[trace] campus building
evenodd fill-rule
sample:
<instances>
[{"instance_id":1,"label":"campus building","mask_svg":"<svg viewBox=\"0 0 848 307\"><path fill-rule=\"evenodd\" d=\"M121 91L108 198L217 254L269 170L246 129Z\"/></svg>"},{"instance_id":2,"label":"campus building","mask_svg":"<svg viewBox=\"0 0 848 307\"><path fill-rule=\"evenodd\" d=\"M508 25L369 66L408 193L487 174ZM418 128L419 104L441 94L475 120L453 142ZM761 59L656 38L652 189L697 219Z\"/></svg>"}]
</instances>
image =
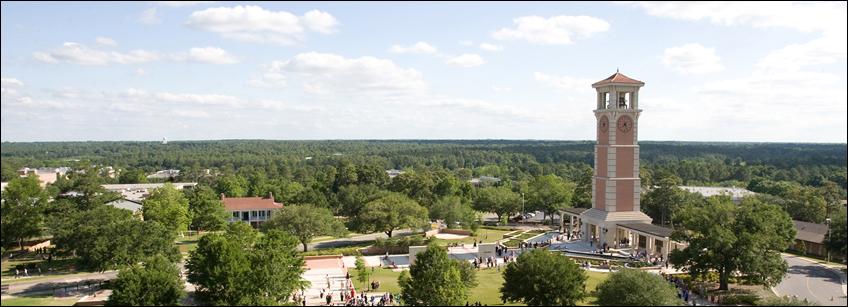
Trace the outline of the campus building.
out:
<instances>
[{"instance_id":1,"label":"campus building","mask_svg":"<svg viewBox=\"0 0 848 307\"><path fill-rule=\"evenodd\" d=\"M644 82L630 78L617 72L607 78L591 85L597 92L594 114L596 118L596 139L593 180L592 185L592 208L567 210L562 212L566 216L570 217L569 225L579 224L582 240L591 242L598 247L626 247L643 251L648 255L661 256L666 260L669 250L680 247L677 243L670 240L671 229L650 224L653 220L640 210L641 187L639 168L638 120L642 111L639 107L639 91Z\"/></svg>"},{"instance_id":2,"label":"campus building","mask_svg":"<svg viewBox=\"0 0 848 307\"><path fill-rule=\"evenodd\" d=\"M267 197L227 197L221 192L221 199L225 208L229 215L229 222L245 221L255 228L258 228L263 223L270 218L273 212L282 208L284 204L275 202L272 193L269 193Z\"/></svg>"}]
</instances>

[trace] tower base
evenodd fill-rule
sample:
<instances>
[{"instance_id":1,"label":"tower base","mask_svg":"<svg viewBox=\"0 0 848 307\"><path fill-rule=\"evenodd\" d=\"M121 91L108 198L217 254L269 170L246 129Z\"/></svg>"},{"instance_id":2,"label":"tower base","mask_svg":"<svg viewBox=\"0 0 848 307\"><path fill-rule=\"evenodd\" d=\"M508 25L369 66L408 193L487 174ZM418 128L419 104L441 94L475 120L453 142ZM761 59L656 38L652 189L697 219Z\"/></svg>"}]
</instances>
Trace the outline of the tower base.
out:
<instances>
[{"instance_id":1,"label":"tower base","mask_svg":"<svg viewBox=\"0 0 848 307\"><path fill-rule=\"evenodd\" d=\"M618 224L644 223L651 224L652 218L639 211L617 212L609 212L592 208L585 211L580 215L581 227L581 239L584 241L591 241L596 243L599 248L606 242L609 246L615 246L617 240L623 239L618 237Z\"/></svg>"}]
</instances>

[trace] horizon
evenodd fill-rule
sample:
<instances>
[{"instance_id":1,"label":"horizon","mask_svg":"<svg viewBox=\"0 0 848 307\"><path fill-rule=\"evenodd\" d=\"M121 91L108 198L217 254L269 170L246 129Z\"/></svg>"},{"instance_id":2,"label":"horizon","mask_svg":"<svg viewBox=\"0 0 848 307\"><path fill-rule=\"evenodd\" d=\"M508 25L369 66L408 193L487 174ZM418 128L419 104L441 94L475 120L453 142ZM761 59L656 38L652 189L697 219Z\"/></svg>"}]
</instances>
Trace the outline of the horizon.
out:
<instances>
[{"instance_id":1,"label":"horizon","mask_svg":"<svg viewBox=\"0 0 848 307\"><path fill-rule=\"evenodd\" d=\"M661 141L796 143L845 143L848 139L848 64L846 60L848 9L845 2L783 3L577 2L442 3L246 2L205 2L69 3L2 2L2 113L0 142L159 140L163 137L188 140L253 139L293 140L360 139L442 139L571 140L594 139L595 92L590 85L617 71L646 83L640 92L639 137Z\"/></svg>"},{"instance_id":2,"label":"horizon","mask_svg":"<svg viewBox=\"0 0 848 307\"><path fill-rule=\"evenodd\" d=\"M168 144L184 142L206 142L229 141L259 141L282 142L314 142L337 141L364 142L375 141L398 142L431 141L462 142L460 141L505 141L528 142L582 142L595 143L597 140L537 139L430 139L414 139L410 138L404 139L399 138L397 139L215 139L167 140ZM809 142L777 141L696 141L674 140L639 140L639 144L646 143L702 143L707 144L711 143L728 144L797 144L820 145L848 145L846 142L841 143L837 142ZM16 143L121 143L162 143L162 140L69 140L67 141L1 141L0 144L5 143L13 144Z\"/></svg>"}]
</instances>

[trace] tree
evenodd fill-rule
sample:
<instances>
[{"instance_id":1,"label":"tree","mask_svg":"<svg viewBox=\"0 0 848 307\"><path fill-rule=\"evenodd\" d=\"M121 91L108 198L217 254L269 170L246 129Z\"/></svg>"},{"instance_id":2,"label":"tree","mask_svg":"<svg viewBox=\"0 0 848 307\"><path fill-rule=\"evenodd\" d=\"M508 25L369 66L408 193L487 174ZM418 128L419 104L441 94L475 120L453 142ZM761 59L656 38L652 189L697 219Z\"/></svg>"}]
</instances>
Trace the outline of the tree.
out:
<instances>
[{"instance_id":1,"label":"tree","mask_svg":"<svg viewBox=\"0 0 848 307\"><path fill-rule=\"evenodd\" d=\"M191 220L189 213L189 202L184 196L182 192L178 191L171 183L165 183L163 187L155 189L151 192L149 197L143 203L143 216L146 221L155 221L161 223L169 230L176 234L186 230Z\"/></svg>"},{"instance_id":2,"label":"tree","mask_svg":"<svg viewBox=\"0 0 848 307\"><path fill-rule=\"evenodd\" d=\"M465 229L471 228L473 224L477 223L479 219L476 213L469 204L465 203L461 197L455 196L449 196L438 199L429 211L431 220L443 220L447 224L449 228L454 228L458 225Z\"/></svg>"},{"instance_id":3,"label":"tree","mask_svg":"<svg viewBox=\"0 0 848 307\"><path fill-rule=\"evenodd\" d=\"M585 297L585 283L588 278L581 268L570 259L543 249L522 253L515 262L508 264L503 274L504 278L504 283L500 289L501 297L504 301L521 302L531 306L572 306Z\"/></svg>"},{"instance_id":4,"label":"tree","mask_svg":"<svg viewBox=\"0 0 848 307\"><path fill-rule=\"evenodd\" d=\"M521 196L517 193L513 192L509 187L505 186L499 187L487 187L478 189L473 200L473 208L479 211L496 213L498 221L502 221L503 217L507 217L521 210Z\"/></svg>"},{"instance_id":5,"label":"tree","mask_svg":"<svg viewBox=\"0 0 848 307\"><path fill-rule=\"evenodd\" d=\"M259 237L256 232L243 222L238 222L229 227L225 234L212 233L202 237L196 250L192 251L186 266L188 270L188 281L196 285L198 299L205 304L222 305L277 305L286 303L293 292L306 285L300 280L304 264L303 258L294 249L297 243L295 238L279 230L268 231L265 236Z\"/></svg>"},{"instance_id":6,"label":"tree","mask_svg":"<svg viewBox=\"0 0 848 307\"><path fill-rule=\"evenodd\" d=\"M179 267L164 257L160 255L147 259L143 266L136 264L121 270L112 285L112 292L107 301L106 306L174 306L179 304L181 299L185 294L183 281L180 277Z\"/></svg>"},{"instance_id":7,"label":"tree","mask_svg":"<svg viewBox=\"0 0 848 307\"><path fill-rule=\"evenodd\" d=\"M455 264L457 269L459 270L461 279L468 289L473 289L479 284L477 280L477 271L473 265L469 261L456 259L453 260Z\"/></svg>"},{"instance_id":8,"label":"tree","mask_svg":"<svg viewBox=\"0 0 848 307\"><path fill-rule=\"evenodd\" d=\"M362 284L367 284L369 280L371 273L368 269L362 256L357 256L355 263L355 269L357 273L357 280Z\"/></svg>"},{"instance_id":9,"label":"tree","mask_svg":"<svg viewBox=\"0 0 848 307\"><path fill-rule=\"evenodd\" d=\"M263 231L276 230L280 230L285 231L297 238L302 243L304 253L308 248L308 243L316 236L329 235L337 237L343 237L346 231L342 222L334 218L329 209L316 207L311 205L291 205L283 208L274 212L271 218L262 225Z\"/></svg>"},{"instance_id":10,"label":"tree","mask_svg":"<svg viewBox=\"0 0 848 307\"><path fill-rule=\"evenodd\" d=\"M843 259L846 257L846 246L848 242L846 239L846 211L843 207L840 211L831 218L829 237L825 241L825 246L833 253L839 253Z\"/></svg>"},{"instance_id":11,"label":"tree","mask_svg":"<svg viewBox=\"0 0 848 307\"><path fill-rule=\"evenodd\" d=\"M2 214L0 218L2 229L2 245L6 246L14 242L18 243L20 248L23 249L23 240L37 236L41 234L44 221L43 214L47 205L48 197L39 184L38 178L33 175L25 177L19 177L11 180L2 195Z\"/></svg>"},{"instance_id":12,"label":"tree","mask_svg":"<svg viewBox=\"0 0 848 307\"><path fill-rule=\"evenodd\" d=\"M197 186L191 189L187 189L185 192L189 205L189 216L192 217L190 225L192 229L211 231L222 230L226 224L228 216L222 201L210 187L206 186Z\"/></svg>"},{"instance_id":13,"label":"tree","mask_svg":"<svg viewBox=\"0 0 848 307\"><path fill-rule=\"evenodd\" d=\"M403 272L399 278L399 284L401 288L400 296L403 303L410 306L457 306L467 299L470 290L462 278L462 274L455 261L450 260L445 249L435 245L429 245L426 251L418 254L415 262L410 266L409 273Z\"/></svg>"},{"instance_id":14,"label":"tree","mask_svg":"<svg viewBox=\"0 0 848 307\"><path fill-rule=\"evenodd\" d=\"M217 183L217 191L224 194L229 197L242 197L246 195L248 191L248 184L247 180L243 177L236 175L227 175L219 179Z\"/></svg>"},{"instance_id":15,"label":"tree","mask_svg":"<svg viewBox=\"0 0 848 307\"><path fill-rule=\"evenodd\" d=\"M544 212L551 217L551 221L553 224L553 215L560 210L571 206L571 199L574 193L575 184L564 180L556 175L546 175L537 178L530 183L527 198L528 203L531 207Z\"/></svg>"},{"instance_id":16,"label":"tree","mask_svg":"<svg viewBox=\"0 0 848 307\"><path fill-rule=\"evenodd\" d=\"M682 301L678 298L676 289L664 279L658 275L639 270L629 269L624 269L613 274L597 287L597 304L604 306L664 306L681 305Z\"/></svg>"},{"instance_id":17,"label":"tree","mask_svg":"<svg viewBox=\"0 0 848 307\"><path fill-rule=\"evenodd\" d=\"M380 198L370 202L364 207L358 216L354 217L354 225L359 229L366 232L377 231L385 232L390 238L395 230L406 228L418 228L422 227L428 223L428 210L404 195L397 193L391 193Z\"/></svg>"},{"instance_id":18,"label":"tree","mask_svg":"<svg viewBox=\"0 0 848 307\"><path fill-rule=\"evenodd\" d=\"M365 184L363 185L349 185L340 187L338 193L336 193L336 201L338 202L340 209L340 214L349 217L356 217L362 209L367 203L386 195L389 192L384 190L373 184Z\"/></svg>"},{"instance_id":19,"label":"tree","mask_svg":"<svg viewBox=\"0 0 848 307\"><path fill-rule=\"evenodd\" d=\"M135 168L133 169L126 169L122 171L118 177L118 182L121 184L126 184L147 183L147 178L145 172L141 169Z\"/></svg>"},{"instance_id":20,"label":"tree","mask_svg":"<svg viewBox=\"0 0 848 307\"><path fill-rule=\"evenodd\" d=\"M56 216L51 221L52 242L58 248L76 254L80 266L101 271L136 264L148 257L160 254L173 261L179 260L180 254L174 243L175 234L156 221L142 221L132 216L131 211L107 206L102 206L95 209L71 211L64 215Z\"/></svg>"},{"instance_id":21,"label":"tree","mask_svg":"<svg viewBox=\"0 0 848 307\"><path fill-rule=\"evenodd\" d=\"M702 277L712 270L719 273L720 290L728 290L729 277L736 272L743 274L753 283L772 286L778 283L785 274L788 266L779 254L793 243L795 235L795 228L788 214L776 205L765 203L756 198L744 198L741 204L737 206L726 196L709 197L705 205L688 205L681 210L682 222L672 235L673 240L688 242L689 246L681 250L671 251L670 260L675 268L687 270L694 277Z\"/></svg>"},{"instance_id":22,"label":"tree","mask_svg":"<svg viewBox=\"0 0 848 307\"><path fill-rule=\"evenodd\" d=\"M682 205L684 195L684 191L678 187L682 182L681 178L669 173L662 173L657 175L654 182L656 186L650 189L643 197L642 202L645 213L651 217L655 221L660 221L660 225L663 226L672 221L672 217Z\"/></svg>"}]
</instances>

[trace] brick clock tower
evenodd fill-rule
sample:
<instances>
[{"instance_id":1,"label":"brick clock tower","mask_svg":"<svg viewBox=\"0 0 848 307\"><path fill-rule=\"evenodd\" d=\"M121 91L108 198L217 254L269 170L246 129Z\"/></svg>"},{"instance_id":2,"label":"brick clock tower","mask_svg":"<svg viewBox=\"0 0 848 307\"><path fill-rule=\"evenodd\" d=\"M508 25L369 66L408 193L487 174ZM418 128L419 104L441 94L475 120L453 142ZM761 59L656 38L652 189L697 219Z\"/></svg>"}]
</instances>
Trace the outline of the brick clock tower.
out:
<instances>
[{"instance_id":1,"label":"brick clock tower","mask_svg":"<svg viewBox=\"0 0 848 307\"><path fill-rule=\"evenodd\" d=\"M591 85L597 92L595 115L596 119L596 137L594 174L592 185L592 208L583 212L580 216L582 227L581 231L583 240L587 241L592 240L600 246L604 243L614 247L614 242L627 237L623 232L618 230L617 224L651 223L652 219L640 211L640 192L638 129L638 119L641 112L639 108L639 90L645 83L625 76L617 71L612 76Z\"/></svg>"}]
</instances>

